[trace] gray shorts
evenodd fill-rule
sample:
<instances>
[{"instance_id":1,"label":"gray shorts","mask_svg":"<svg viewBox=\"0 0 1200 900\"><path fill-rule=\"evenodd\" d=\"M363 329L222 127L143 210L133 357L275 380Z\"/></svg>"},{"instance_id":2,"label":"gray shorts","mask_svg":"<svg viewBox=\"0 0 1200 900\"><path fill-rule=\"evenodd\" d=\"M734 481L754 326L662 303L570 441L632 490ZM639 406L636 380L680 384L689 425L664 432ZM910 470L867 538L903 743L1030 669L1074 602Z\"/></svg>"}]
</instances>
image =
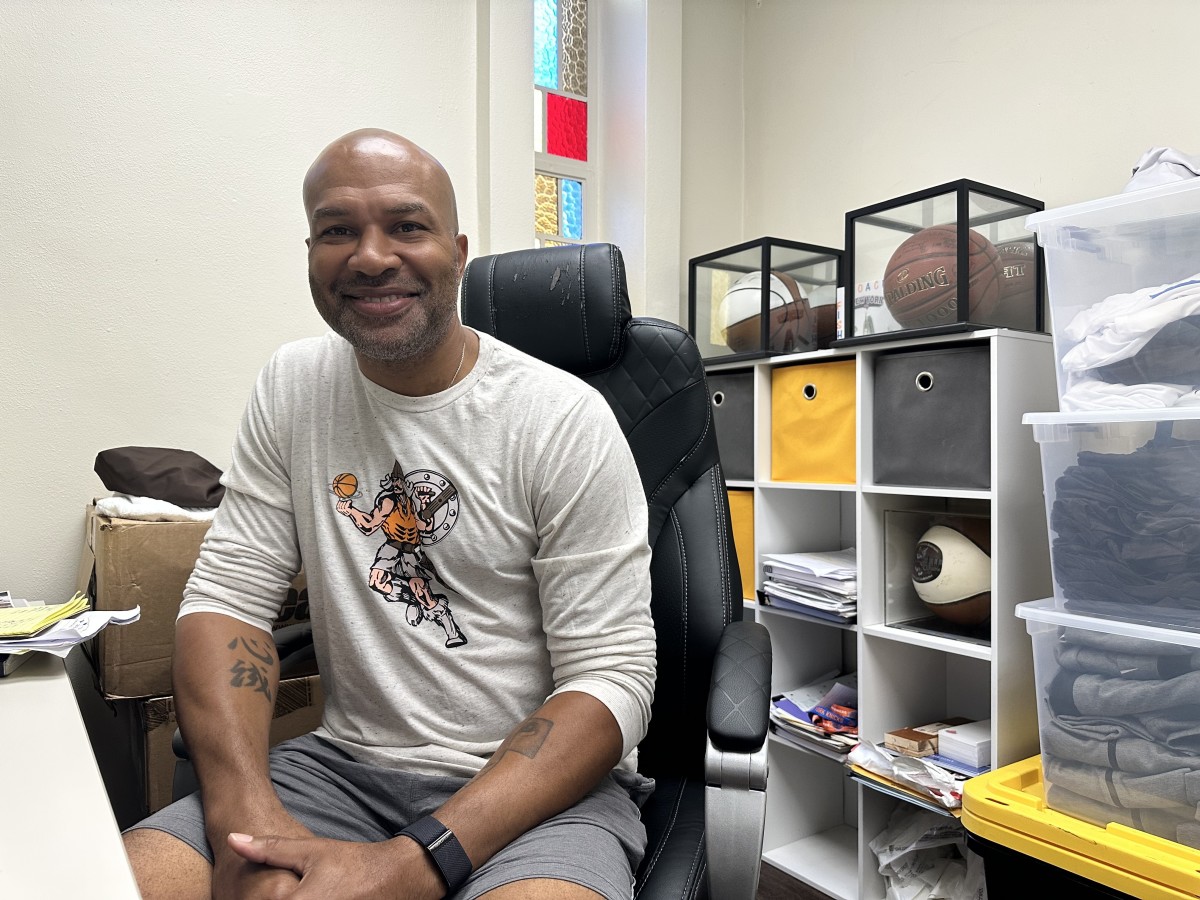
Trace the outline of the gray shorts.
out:
<instances>
[{"instance_id":1,"label":"gray shorts","mask_svg":"<svg viewBox=\"0 0 1200 900\"><path fill-rule=\"evenodd\" d=\"M533 877L577 882L610 900L629 900L632 896L633 875L644 853L647 838L639 814L639 807L653 790L653 781L638 774L614 771L576 805L542 823L507 846L476 870L452 900L469 900L508 883ZM437 809L470 779L451 776L423 776L361 763L328 742L310 734L281 743L271 750L271 778L284 807L319 837L356 842L375 842L390 839L409 823ZM174 835L212 862L213 857L205 832L199 794L192 794L153 814L127 830L153 828Z\"/></svg>"}]
</instances>

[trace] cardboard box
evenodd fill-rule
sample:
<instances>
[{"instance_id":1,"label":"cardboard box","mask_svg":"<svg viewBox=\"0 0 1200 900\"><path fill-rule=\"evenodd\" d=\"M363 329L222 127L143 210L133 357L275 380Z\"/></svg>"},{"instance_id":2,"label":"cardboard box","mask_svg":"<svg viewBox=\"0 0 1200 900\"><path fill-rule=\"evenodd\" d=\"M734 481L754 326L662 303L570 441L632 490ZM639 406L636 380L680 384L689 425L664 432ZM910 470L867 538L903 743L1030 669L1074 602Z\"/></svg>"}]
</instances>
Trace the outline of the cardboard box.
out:
<instances>
[{"instance_id":1,"label":"cardboard box","mask_svg":"<svg viewBox=\"0 0 1200 900\"><path fill-rule=\"evenodd\" d=\"M67 669L118 826L124 829L171 802L176 760L171 741L177 728L174 698L170 696L141 699L108 700L99 693L89 663L76 649L68 656ZM320 724L324 699L319 676L311 676L280 681L270 733L270 745L311 732Z\"/></svg>"},{"instance_id":2,"label":"cardboard box","mask_svg":"<svg viewBox=\"0 0 1200 900\"><path fill-rule=\"evenodd\" d=\"M100 516L93 503L86 510L85 536L76 587L88 596L95 610L122 610L140 606L142 615L136 623L104 629L91 644L92 657L104 695L111 699L167 696L172 692L171 674L176 620L184 588L198 557L200 546L208 529L209 522L154 522ZM309 620L306 581L302 572L291 586L275 627Z\"/></svg>"}]
</instances>

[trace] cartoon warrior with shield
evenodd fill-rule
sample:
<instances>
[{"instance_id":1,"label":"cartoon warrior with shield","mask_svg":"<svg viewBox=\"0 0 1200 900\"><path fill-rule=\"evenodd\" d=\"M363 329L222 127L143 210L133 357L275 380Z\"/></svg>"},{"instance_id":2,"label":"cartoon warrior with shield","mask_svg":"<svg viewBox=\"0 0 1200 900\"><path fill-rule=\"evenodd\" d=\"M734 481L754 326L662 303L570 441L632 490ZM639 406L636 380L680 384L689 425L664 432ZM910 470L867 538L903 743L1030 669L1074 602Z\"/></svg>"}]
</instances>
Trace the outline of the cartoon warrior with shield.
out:
<instances>
[{"instance_id":1,"label":"cartoon warrior with shield","mask_svg":"<svg viewBox=\"0 0 1200 900\"><path fill-rule=\"evenodd\" d=\"M427 619L441 627L447 636L445 646L451 648L467 644L467 639L454 621L446 595L432 591L436 570L422 547L435 543L448 533L457 519L457 489L442 475L429 471L414 472L407 478L397 460L391 472L380 480L380 490L370 511L359 510L351 502L359 495L357 478L347 472L333 479L332 492L339 497L336 506L337 512L349 518L365 536L382 530L385 539L379 548L369 574L369 586L390 602L404 602L406 622L415 627Z\"/></svg>"}]
</instances>

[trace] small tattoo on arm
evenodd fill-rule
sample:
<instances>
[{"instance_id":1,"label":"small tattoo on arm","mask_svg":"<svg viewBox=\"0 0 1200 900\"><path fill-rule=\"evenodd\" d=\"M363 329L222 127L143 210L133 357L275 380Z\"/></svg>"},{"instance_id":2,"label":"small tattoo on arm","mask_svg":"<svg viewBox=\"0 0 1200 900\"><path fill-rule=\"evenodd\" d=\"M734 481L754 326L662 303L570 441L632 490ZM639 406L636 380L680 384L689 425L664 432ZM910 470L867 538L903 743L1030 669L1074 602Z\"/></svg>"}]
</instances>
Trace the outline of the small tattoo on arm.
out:
<instances>
[{"instance_id":1,"label":"small tattoo on arm","mask_svg":"<svg viewBox=\"0 0 1200 900\"><path fill-rule=\"evenodd\" d=\"M505 741L500 750L517 752L531 759L535 757L544 743L554 723L548 719L537 717L530 717L524 721L512 735Z\"/></svg>"},{"instance_id":2,"label":"small tattoo on arm","mask_svg":"<svg viewBox=\"0 0 1200 900\"><path fill-rule=\"evenodd\" d=\"M227 645L230 650L238 651L239 647L251 659L237 658L229 670L233 676L230 683L232 687L249 687L265 696L268 702L272 702L272 698L269 680L269 668L275 665L274 654L266 644L256 639L236 638Z\"/></svg>"}]
</instances>

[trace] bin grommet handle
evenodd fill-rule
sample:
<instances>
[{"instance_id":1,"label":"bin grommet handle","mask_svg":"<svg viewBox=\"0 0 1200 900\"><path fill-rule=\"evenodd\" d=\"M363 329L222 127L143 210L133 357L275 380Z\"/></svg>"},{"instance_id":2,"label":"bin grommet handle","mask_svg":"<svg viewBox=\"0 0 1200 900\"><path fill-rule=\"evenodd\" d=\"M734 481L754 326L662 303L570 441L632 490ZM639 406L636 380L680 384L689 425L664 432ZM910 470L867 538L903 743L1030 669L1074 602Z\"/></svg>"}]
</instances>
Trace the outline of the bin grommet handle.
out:
<instances>
[{"instance_id":1,"label":"bin grommet handle","mask_svg":"<svg viewBox=\"0 0 1200 900\"><path fill-rule=\"evenodd\" d=\"M934 385L934 378L931 372L923 371L917 374L914 380L918 390L925 392L931 390Z\"/></svg>"}]
</instances>

